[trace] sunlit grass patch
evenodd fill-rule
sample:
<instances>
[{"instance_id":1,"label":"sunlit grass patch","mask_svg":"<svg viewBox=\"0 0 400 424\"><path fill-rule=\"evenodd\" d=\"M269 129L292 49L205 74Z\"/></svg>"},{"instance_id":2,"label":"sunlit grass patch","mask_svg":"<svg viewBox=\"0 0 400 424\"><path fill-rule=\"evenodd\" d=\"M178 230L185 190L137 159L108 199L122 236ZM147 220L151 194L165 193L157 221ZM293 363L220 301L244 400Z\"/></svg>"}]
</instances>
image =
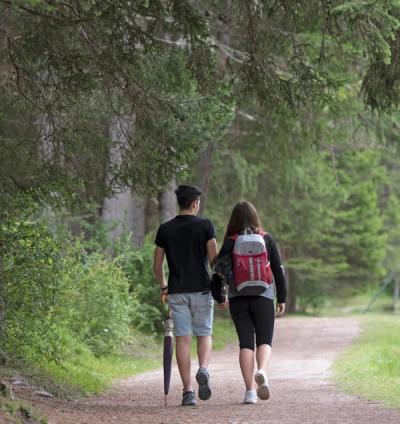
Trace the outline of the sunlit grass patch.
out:
<instances>
[{"instance_id":1,"label":"sunlit grass patch","mask_svg":"<svg viewBox=\"0 0 400 424\"><path fill-rule=\"evenodd\" d=\"M327 299L324 306L321 310L319 315L324 316L340 316L352 314L359 315L365 313L368 306L370 306L369 313L387 313L392 311L393 306L391 294L384 293L380 294L375 300L375 296L377 292L376 288L370 288L364 292L353 295L336 297L332 297ZM370 304L373 299L372 306Z\"/></svg>"},{"instance_id":2,"label":"sunlit grass patch","mask_svg":"<svg viewBox=\"0 0 400 424\"><path fill-rule=\"evenodd\" d=\"M141 373L160 366L162 355L162 350L153 338L137 333L121 355L97 356L83 343L64 333L63 342L63 353L58 362L51 361L45 364L41 364L35 372L34 380L56 395L69 398L102 392L113 384L116 380Z\"/></svg>"},{"instance_id":3,"label":"sunlit grass patch","mask_svg":"<svg viewBox=\"0 0 400 424\"><path fill-rule=\"evenodd\" d=\"M362 332L353 345L342 354L334 365L334 379L338 386L349 393L360 395L371 400L378 400L389 406L400 407L400 316L370 316L362 325Z\"/></svg>"},{"instance_id":4,"label":"sunlit grass patch","mask_svg":"<svg viewBox=\"0 0 400 424\"><path fill-rule=\"evenodd\" d=\"M63 363L59 365L52 363L47 366L45 370L50 376L56 390L60 395L73 396L75 391L85 395L87 394L100 393L110 386L117 379L134 375L147 371L160 365L160 360L157 360L153 357L148 358L142 357L141 358L122 355L117 355L98 358L90 353L71 359L63 361Z\"/></svg>"},{"instance_id":5,"label":"sunlit grass patch","mask_svg":"<svg viewBox=\"0 0 400 424\"><path fill-rule=\"evenodd\" d=\"M237 337L233 322L230 318L229 311L223 312L217 310L214 320L213 324L212 341L212 347L213 351L221 350L222 349L229 344L237 342ZM191 355L192 359L195 358L197 353L196 340L195 336L193 336L191 346Z\"/></svg>"},{"instance_id":6,"label":"sunlit grass patch","mask_svg":"<svg viewBox=\"0 0 400 424\"><path fill-rule=\"evenodd\" d=\"M97 356L85 345L68 334L63 334L63 353L59 362L51 362L41 365L39 370L33 373L37 375L38 383L43 386L52 393L62 397L73 398L79 396L100 393L108 388L119 379L139 374L162 366L163 340L162 335L156 338L139 333L135 335L130 343L126 348L124 355ZM214 321L213 336L213 350L218 350L237 340L235 329L230 319L217 316ZM196 354L195 337L192 343L192 359ZM32 374L30 369L26 374Z\"/></svg>"},{"instance_id":7,"label":"sunlit grass patch","mask_svg":"<svg viewBox=\"0 0 400 424\"><path fill-rule=\"evenodd\" d=\"M237 336L234 325L232 321L229 317L229 311L226 312L226 317L221 317L217 316L214 320L213 331L213 337L212 335L213 343L213 350L219 350L223 348L227 345L231 343L237 343Z\"/></svg>"}]
</instances>

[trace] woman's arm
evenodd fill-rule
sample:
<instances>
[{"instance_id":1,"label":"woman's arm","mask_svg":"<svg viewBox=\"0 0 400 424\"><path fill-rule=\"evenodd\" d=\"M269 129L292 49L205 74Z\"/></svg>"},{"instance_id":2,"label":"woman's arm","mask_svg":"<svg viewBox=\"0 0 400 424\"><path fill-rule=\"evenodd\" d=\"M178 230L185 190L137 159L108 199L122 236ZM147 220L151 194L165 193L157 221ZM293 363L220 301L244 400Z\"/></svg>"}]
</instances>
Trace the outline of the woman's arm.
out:
<instances>
[{"instance_id":1,"label":"woman's arm","mask_svg":"<svg viewBox=\"0 0 400 424\"><path fill-rule=\"evenodd\" d=\"M230 238L226 238L224 241L220 251L219 252L217 258L217 260L222 257L233 252L234 242L234 240Z\"/></svg>"},{"instance_id":2,"label":"woman's arm","mask_svg":"<svg viewBox=\"0 0 400 424\"><path fill-rule=\"evenodd\" d=\"M277 293L277 300L278 304L285 304L286 300L287 290L286 280L284 274L284 270L281 261L279 250L273 238L269 235L266 236L267 248L272 272L273 272ZM284 311L284 305L283 309L282 314Z\"/></svg>"}]
</instances>

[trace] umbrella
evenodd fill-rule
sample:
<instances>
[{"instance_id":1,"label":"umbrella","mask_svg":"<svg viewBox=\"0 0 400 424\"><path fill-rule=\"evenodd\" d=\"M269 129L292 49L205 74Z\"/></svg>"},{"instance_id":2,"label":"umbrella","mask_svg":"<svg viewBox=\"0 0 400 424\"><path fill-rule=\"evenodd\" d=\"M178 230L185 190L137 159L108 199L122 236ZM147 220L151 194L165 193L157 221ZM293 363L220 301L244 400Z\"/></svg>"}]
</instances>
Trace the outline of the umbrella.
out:
<instances>
[{"instance_id":1,"label":"umbrella","mask_svg":"<svg viewBox=\"0 0 400 424\"><path fill-rule=\"evenodd\" d=\"M167 396L169 392L171 376L172 365L173 349L173 332L172 334L173 326L173 322L170 312L167 317L163 320L163 324L165 329L164 343L163 360L164 382L165 406L167 406Z\"/></svg>"}]
</instances>

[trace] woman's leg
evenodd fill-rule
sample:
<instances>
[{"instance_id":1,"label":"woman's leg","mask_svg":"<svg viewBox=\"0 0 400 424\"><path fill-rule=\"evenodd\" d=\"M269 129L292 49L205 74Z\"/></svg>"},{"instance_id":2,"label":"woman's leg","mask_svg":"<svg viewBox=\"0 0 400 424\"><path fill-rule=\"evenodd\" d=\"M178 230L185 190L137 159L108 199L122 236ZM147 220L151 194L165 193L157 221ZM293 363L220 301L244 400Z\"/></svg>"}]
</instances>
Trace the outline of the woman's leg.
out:
<instances>
[{"instance_id":1,"label":"woman's leg","mask_svg":"<svg viewBox=\"0 0 400 424\"><path fill-rule=\"evenodd\" d=\"M241 348L239 355L239 361L242 374L245 384L247 390L255 390L254 371L254 351L246 348Z\"/></svg>"},{"instance_id":2,"label":"woman's leg","mask_svg":"<svg viewBox=\"0 0 400 424\"><path fill-rule=\"evenodd\" d=\"M252 299L250 307L255 329L257 350L256 353L257 368L266 371L271 355L271 349L274 327L274 322L275 314L273 300L261 296Z\"/></svg>"},{"instance_id":3,"label":"woman's leg","mask_svg":"<svg viewBox=\"0 0 400 424\"><path fill-rule=\"evenodd\" d=\"M245 385L246 385L246 390L254 390L254 331L253 322L249 308L249 299L246 297L236 297L230 299L229 305L232 318L238 335L240 348L239 359L240 366Z\"/></svg>"},{"instance_id":4,"label":"woman's leg","mask_svg":"<svg viewBox=\"0 0 400 424\"><path fill-rule=\"evenodd\" d=\"M256 356L257 368L266 372L272 352L271 346L268 344L263 344L258 346L256 352Z\"/></svg>"},{"instance_id":5,"label":"woman's leg","mask_svg":"<svg viewBox=\"0 0 400 424\"><path fill-rule=\"evenodd\" d=\"M251 312L254 322L256 337L256 346L257 344L256 356L257 366L259 370L267 371L267 367L272 353L271 347L273 335L275 314L273 300L260 296L254 299L251 305Z\"/></svg>"},{"instance_id":6,"label":"woman's leg","mask_svg":"<svg viewBox=\"0 0 400 424\"><path fill-rule=\"evenodd\" d=\"M266 374L267 367L271 354L271 348L273 333L275 312L274 311L273 300L260 296L251 303L251 311L254 323L256 335L256 343L257 347L256 356L258 370L255 375L255 380L257 384L257 394L260 399L265 400L269 399L270 395Z\"/></svg>"}]
</instances>

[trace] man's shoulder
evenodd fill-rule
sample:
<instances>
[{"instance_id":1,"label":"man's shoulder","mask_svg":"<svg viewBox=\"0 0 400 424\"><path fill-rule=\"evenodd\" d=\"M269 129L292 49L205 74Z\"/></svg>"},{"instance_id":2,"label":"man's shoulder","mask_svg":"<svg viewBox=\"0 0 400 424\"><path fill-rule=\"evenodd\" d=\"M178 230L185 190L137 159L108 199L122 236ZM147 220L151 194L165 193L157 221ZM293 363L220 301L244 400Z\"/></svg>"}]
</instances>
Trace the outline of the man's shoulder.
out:
<instances>
[{"instance_id":1,"label":"man's shoulder","mask_svg":"<svg viewBox=\"0 0 400 424\"><path fill-rule=\"evenodd\" d=\"M198 225L205 230L209 232L215 233L215 229L214 225L210 219L205 217L196 217L196 219L197 225Z\"/></svg>"},{"instance_id":2,"label":"man's shoulder","mask_svg":"<svg viewBox=\"0 0 400 424\"><path fill-rule=\"evenodd\" d=\"M176 221L176 217L173 218L159 225L159 229L164 229L169 227L173 225Z\"/></svg>"},{"instance_id":3,"label":"man's shoulder","mask_svg":"<svg viewBox=\"0 0 400 424\"><path fill-rule=\"evenodd\" d=\"M197 221L202 223L205 224L209 225L213 225L212 221L209 218L205 217L199 217L197 216L195 217Z\"/></svg>"},{"instance_id":4,"label":"man's shoulder","mask_svg":"<svg viewBox=\"0 0 400 424\"><path fill-rule=\"evenodd\" d=\"M177 226L179 227L183 222L185 226L190 225L200 229L205 229L209 230L214 228L213 222L209 219L204 217L192 216L190 220L186 219L183 221L176 217L160 225L158 231L159 233L168 232L169 230L173 231Z\"/></svg>"}]
</instances>

